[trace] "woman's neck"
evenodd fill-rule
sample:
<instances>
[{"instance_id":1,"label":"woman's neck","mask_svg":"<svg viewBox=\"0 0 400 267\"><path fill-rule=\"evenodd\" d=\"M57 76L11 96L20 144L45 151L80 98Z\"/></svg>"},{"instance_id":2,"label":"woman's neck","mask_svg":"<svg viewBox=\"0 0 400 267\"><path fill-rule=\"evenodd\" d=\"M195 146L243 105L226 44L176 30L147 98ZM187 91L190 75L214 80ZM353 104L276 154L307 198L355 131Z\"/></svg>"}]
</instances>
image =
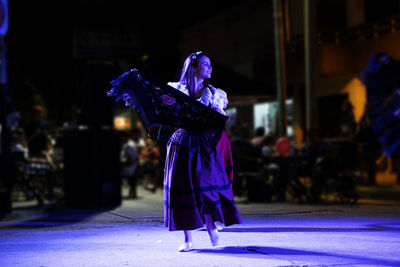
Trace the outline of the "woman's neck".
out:
<instances>
[{"instance_id":1,"label":"woman's neck","mask_svg":"<svg viewBox=\"0 0 400 267\"><path fill-rule=\"evenodd\" d=\"M195 77L195 86L194 91L196 98L200 98L202 96L204 89L204 79L199 78Z\"/></svg>"}]
</instances>

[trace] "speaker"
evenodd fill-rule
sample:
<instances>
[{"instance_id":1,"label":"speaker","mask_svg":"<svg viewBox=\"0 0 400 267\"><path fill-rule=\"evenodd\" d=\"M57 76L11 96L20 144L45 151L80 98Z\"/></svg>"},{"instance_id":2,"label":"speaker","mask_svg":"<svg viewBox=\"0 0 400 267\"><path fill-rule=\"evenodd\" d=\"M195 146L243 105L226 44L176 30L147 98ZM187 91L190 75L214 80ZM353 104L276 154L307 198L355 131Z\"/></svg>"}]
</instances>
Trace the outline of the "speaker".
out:
<instances>
[{"instance_id":1,"label":"speaker","mask_svg":"<svg viewBox=\"0 0 400 267\"><path fill-rule=\"evenodd\" d=\"M109 84L115 77L115 73L120 74L115 65L105 62L92 62L82 61L76 63L74 67L75 72L74 75L75 85L74 91L76 102L82 109L82 115L83 123L92 128L100 128L104 126L112 127L113 125L114 103L112 98L106 96L106 92L109 88Z\"/></svg>"},{"instance_id":2,"label":"speaker","mask_svg":"<svg viewBox=\"0 0 400 267\"><path fill-rule=\"evenodd\" d=\"M120 165L120 143L119 138L116 132L112 130L75 130L71 131L66 131L63 138L64 150L64 189L65 205L71 207L95 207L116 206L121 204L121 188Z\"/></svg>"}]
</instances>

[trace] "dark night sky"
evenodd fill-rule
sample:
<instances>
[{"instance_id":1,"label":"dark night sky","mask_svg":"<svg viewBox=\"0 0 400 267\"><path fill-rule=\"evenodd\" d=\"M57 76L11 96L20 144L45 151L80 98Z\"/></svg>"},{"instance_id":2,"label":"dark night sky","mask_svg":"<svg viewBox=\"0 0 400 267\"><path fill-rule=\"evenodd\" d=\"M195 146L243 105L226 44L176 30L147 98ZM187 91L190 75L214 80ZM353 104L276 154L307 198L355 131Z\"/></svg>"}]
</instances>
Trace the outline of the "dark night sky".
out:
<instances>
[{"instance_id":1,"label":"dark night sky","mask_svg":"<svg viewBox=\"0 0 400 267\"><path fill-rule=\"evenodd\" d=\"M179 33L182 29L239 3L245 0L219 1L163 1L95 0L65 0L53 1L11 0L9 4L9 31L6 37L8 49L8 62L9 84L18 109L23 112L28 110L34 100L34 95L43 95L50 110L52 107L60 109L58 102L63 101L68 105L69 95L68 93L73 83L73 28L78 27L91 27L95 28L116 27L134 27L144 34L146 49L150 57L151 69L155 70L155 74L168 76L172 71L164 71L165 68L178 68L180 58L176 46L179 40Z\"/></svg>"}]
</instances>

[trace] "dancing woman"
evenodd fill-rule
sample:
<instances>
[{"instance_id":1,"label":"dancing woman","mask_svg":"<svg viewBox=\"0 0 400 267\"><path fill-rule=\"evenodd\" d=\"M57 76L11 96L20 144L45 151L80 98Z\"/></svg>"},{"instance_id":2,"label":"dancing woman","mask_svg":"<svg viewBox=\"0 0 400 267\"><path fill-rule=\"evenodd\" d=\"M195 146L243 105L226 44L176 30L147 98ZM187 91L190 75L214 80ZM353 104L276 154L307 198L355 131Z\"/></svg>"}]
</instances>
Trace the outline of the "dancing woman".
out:
<instances>
[{"instance_id":1,"label":"dancing woman","mask_svg":"<svg viewBox=\"0 0 400 267\"><path fill-rule=\"evenodd\" d=\"M179 251L190 251L193 247L191 230L202 228L205 224L212 246L218 246L218 232L215 222L228 226L234 224L241 223L240 215L234 203L230 183L222 159L215 142L216 131L190 132L183 129L177 129L168 141L164 178L164 215L165 225L170 231L183 230L185 239L183 245L179 246ZM180 81L168 83L171 86L202 103L225 115L224 109L228 104L227 96L225 92L210 85L207 80L211 78L212 68L210 58L200 51L188 56L184 63Z\"/></svg>"}]
</instances>

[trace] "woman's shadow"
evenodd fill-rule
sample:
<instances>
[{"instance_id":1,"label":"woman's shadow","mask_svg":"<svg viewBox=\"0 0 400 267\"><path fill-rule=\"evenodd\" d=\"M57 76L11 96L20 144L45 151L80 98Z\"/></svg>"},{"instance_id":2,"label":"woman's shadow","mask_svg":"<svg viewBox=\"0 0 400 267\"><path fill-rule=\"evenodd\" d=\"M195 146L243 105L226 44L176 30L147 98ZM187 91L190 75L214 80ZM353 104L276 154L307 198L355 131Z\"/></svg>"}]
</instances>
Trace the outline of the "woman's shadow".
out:
<instances>
[{"instance_id":1,"label":"woman's shadow","mask_svg":"<svg viewBox=\"0 0 400 267\"><path fill-rule=\"evenodd\" d=\"M261 258L268 259L268 257L287 256L289 259L286 260L292 260L294 259L289 257L299 257L299 260L309 259L313 259L315 257L319 257L317 261L321 261L321 257L330 258L327 262L332 261L332 258L336 258L342 262L351 261L352 265L355 261L361 264L370 264L384 266L400 266L400 261L396 260L385 259L379 258L372 258L367 256L363 257L363 256L341 254L333 253L326 253L317 251L313 251L296 249L274 247L260 246L229 246L227 247L219 247L208 249L194 249L193 252L196 253L223 254L231 256L238 257Z\"/></svg>"}]
</instances>

